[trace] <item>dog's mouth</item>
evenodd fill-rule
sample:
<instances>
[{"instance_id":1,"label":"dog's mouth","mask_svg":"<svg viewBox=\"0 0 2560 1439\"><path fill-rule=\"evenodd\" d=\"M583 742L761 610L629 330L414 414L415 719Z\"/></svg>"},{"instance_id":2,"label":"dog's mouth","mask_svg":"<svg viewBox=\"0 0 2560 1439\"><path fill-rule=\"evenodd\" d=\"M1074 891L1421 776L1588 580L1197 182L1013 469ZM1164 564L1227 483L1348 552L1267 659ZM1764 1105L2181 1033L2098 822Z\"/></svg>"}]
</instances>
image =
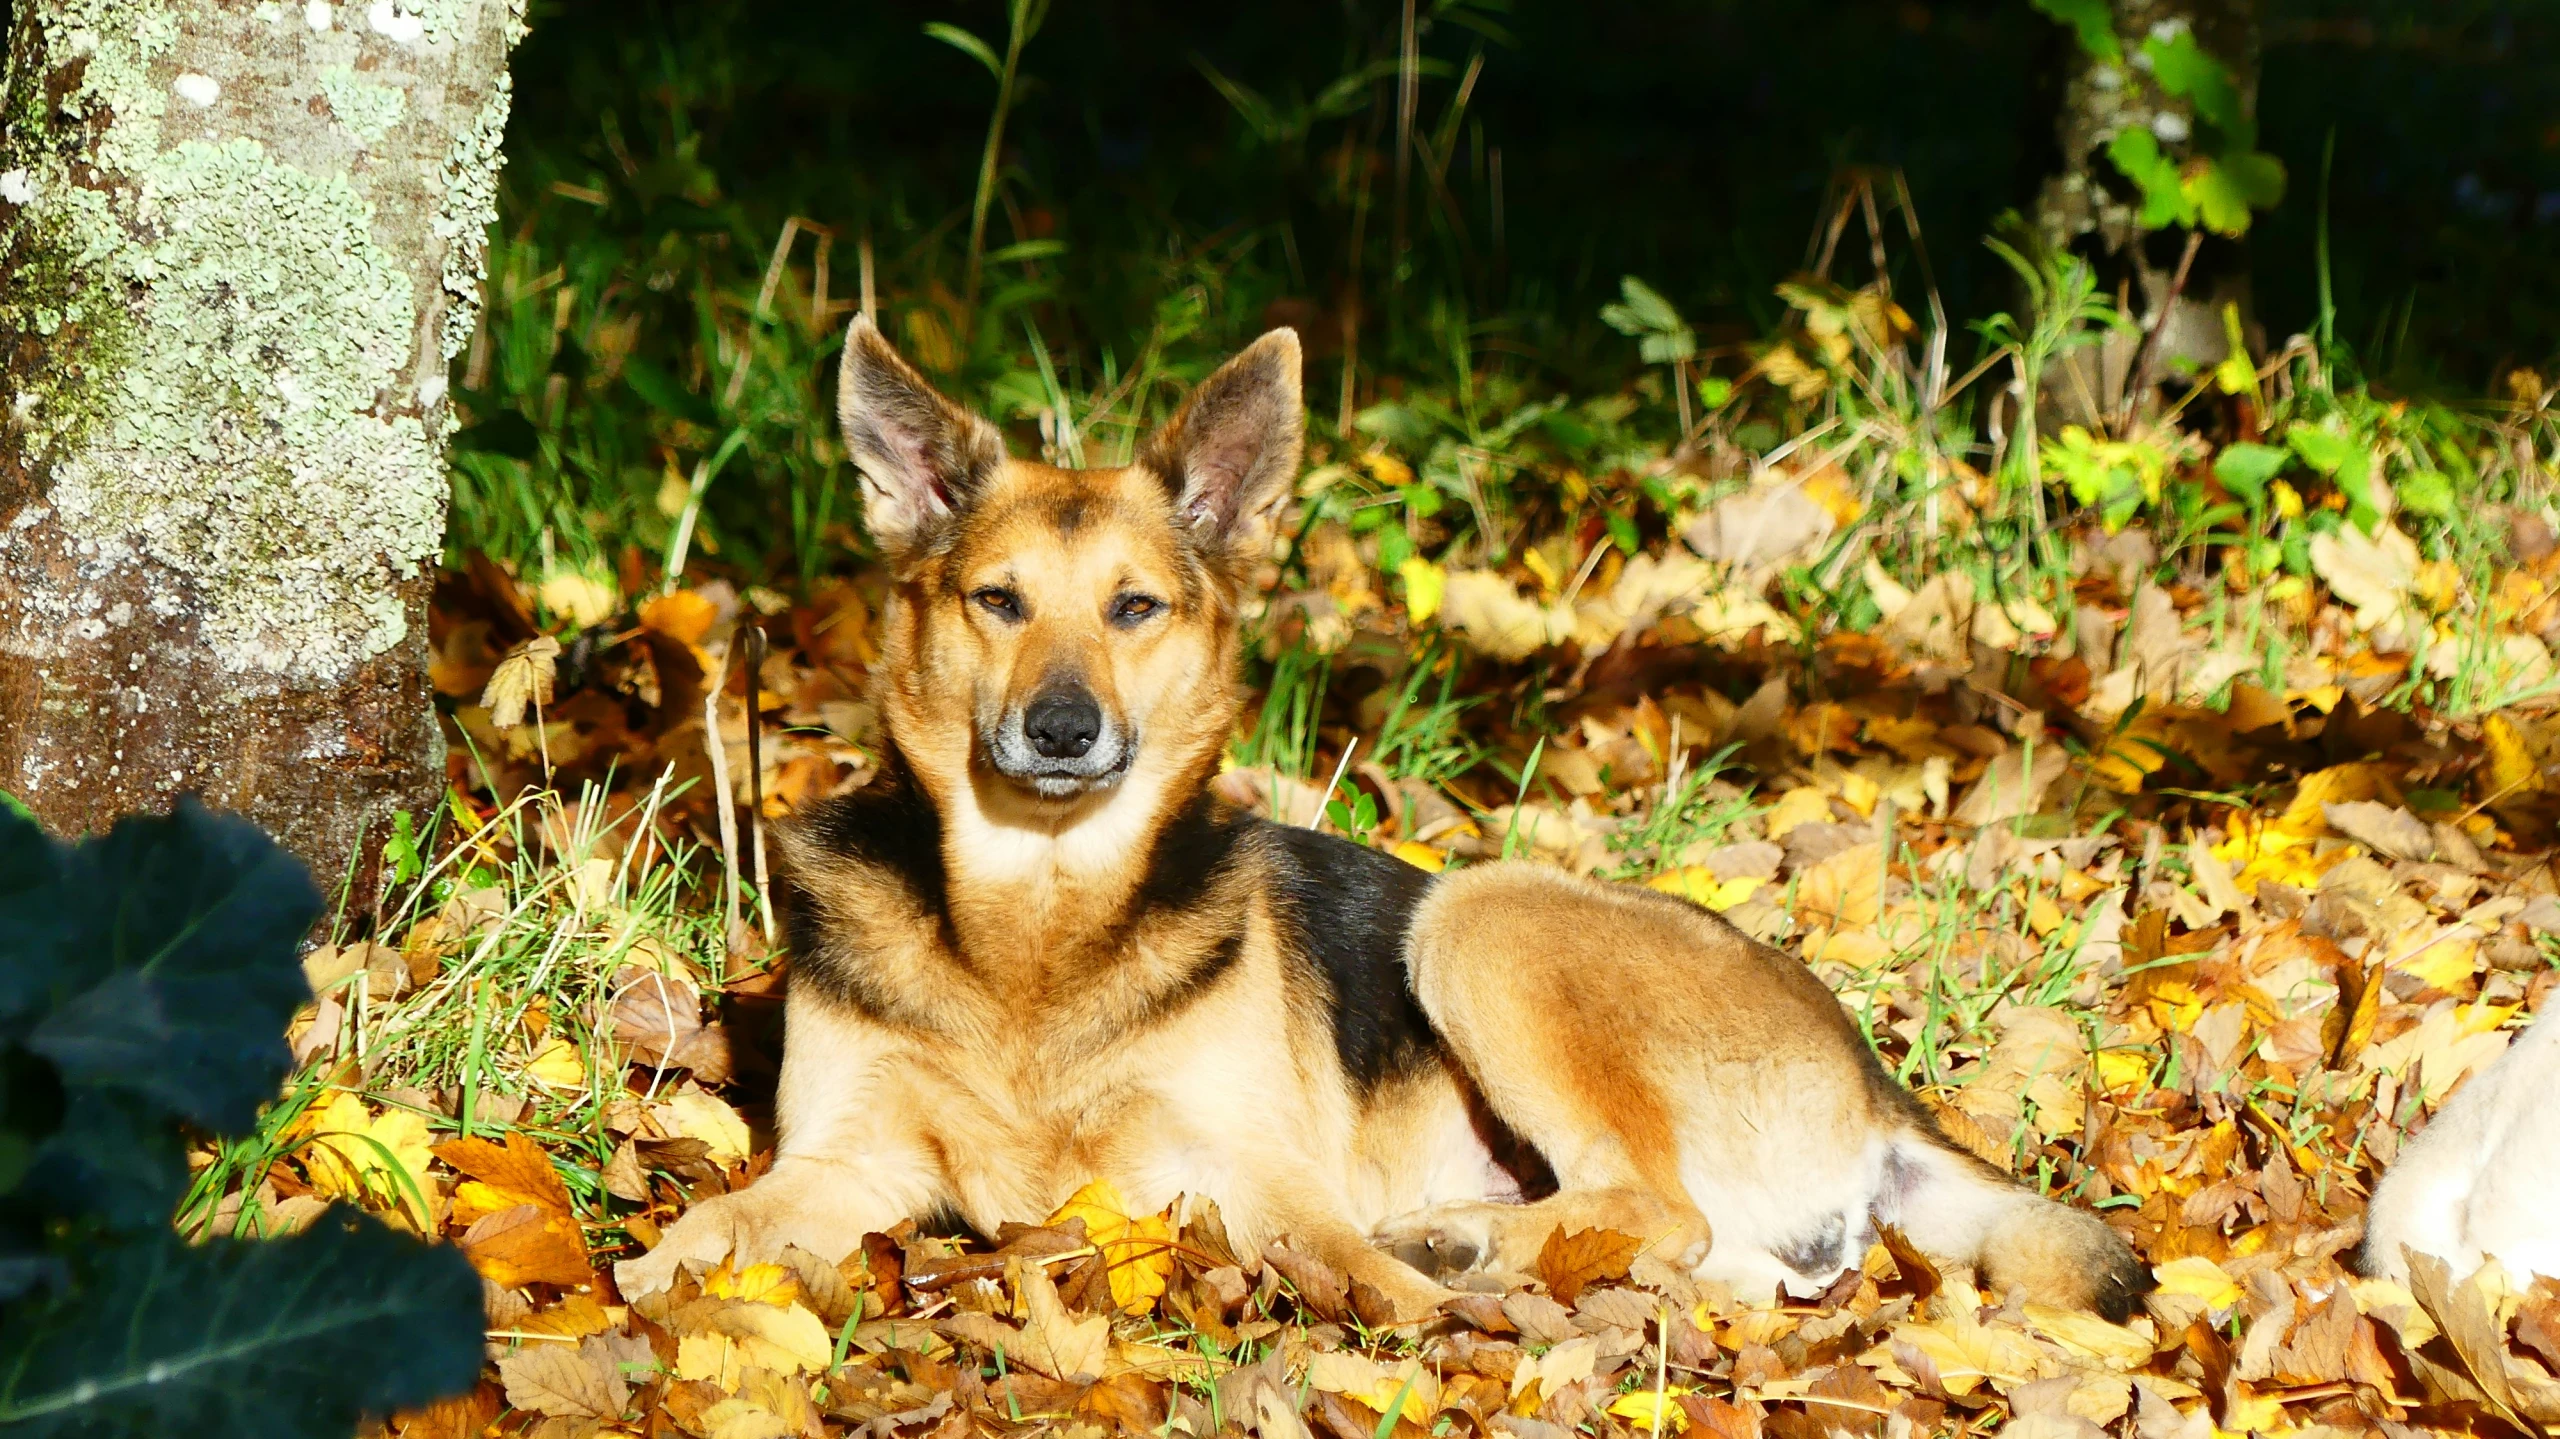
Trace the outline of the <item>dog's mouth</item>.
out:
<instances>
[{"instance_id":1,"label":"dog's mouth","mask_svg":"<svg viewBox=\"0 0 2560 1439\"><path fill-rule=\"evenodd\" d=\"M1109 736L1082 755L1070 759L1042 756L1027 744L1002 738L985 746L992 768L1002 777L1046 800L1067 800L1115 788L1127 775L1138 749L1133 736L1122 734Z\"/></svg>"}]
</instances>

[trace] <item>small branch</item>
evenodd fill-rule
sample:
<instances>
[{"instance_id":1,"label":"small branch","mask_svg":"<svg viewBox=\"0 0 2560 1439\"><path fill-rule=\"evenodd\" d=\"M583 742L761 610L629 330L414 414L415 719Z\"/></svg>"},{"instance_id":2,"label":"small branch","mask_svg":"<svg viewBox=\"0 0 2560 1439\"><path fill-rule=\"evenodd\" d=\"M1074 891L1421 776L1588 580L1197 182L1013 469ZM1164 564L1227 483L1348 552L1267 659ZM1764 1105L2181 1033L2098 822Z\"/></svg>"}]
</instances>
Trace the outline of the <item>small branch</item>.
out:
<instances>
[{"instance_id":1,"label":"small branch","mask_svg":"<svg viewBox=\"0 0 2560 1439\"><path fill-rule=\"evenodd\" d=\"M2114 430L2120 435L2130 429L2137 415L2142 395L2151 383L2168 321L2182 295L2203 238L2202 230L2191 230L2163 300L2156 308L2121 396Z\"/></svg>"}]
</instances>

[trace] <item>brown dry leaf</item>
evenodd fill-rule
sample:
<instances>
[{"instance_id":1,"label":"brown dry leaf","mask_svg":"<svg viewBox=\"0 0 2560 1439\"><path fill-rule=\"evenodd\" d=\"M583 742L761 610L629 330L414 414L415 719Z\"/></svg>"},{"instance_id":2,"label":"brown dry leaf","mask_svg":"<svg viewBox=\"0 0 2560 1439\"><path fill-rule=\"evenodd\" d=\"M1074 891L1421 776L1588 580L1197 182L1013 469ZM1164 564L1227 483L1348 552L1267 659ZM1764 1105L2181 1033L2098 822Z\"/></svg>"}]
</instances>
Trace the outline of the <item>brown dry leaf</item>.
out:
<instances>
[{"instance_id":1,"label":"brown dry leaf","mask_svg":"<svg viewBox=\"0 0 2560 1439\"><path fill-rule=\"evenodd\" d=\"M570 1287L593 1282L594 1276L584 1240L575 1221L532 1204L521 1204L479 1218L456 1240L466 1256L485 1279L503 1290L538 1282Z\"/></svg>"},{"instance_id":2,"label":"brown dry leaf","mask_svg":"<svg viewBox=\"0 0 2560 1439\"><path fill-rule=\"evenodd\" d=\"M1587 1286L1623 1279L1646 1241L1610 1229L1586 1230L1567 1236L1560 1225L1543 1244L1536 1260L1536 1272L1559 1304L1572 1306Z\"/></svg>"},{"instance_id":3,"label":"brown dry leaf","mask_svg":"<svg viewBox=\"0 0 2560 1439\"><path fill-rule=\"evenodd\" d=\"M1025 1302L1026 1316L1019 1357L1021 1363L1053 1379L1091 1382L1106 1374L1110 1352L1110 1320L1100 1315L1079 1319L1070 1315L1043 1265L1015 1260L1014 1286Z\"/></svg>"},{"instance_id":4,"label":"brown dry leaf","mask_svg":"<svg viewBox=\"0 0 2560 1439\"><path fill-rule=\"evenodd\" d=\"M1879 844L1867 842L1836 853L1800 873L1795 886L1796 911L1800 925L1840 929L1873 924L1881 912L1884 877L1884 852Z\"/></svg>"},{"instance_id":5,"label":"brown dry leaf","mask_svg":"<svg viewBox=\"0 0 2560 1439\"><path fill-rule=\"evenodd\" d=\"M2328 825L2389 859L2423 861L2432 858L2437 848L2432 830L2403 807L2362 800L2326 804L2323 808Z\"/></svg>"},{"instance_id":6,"label":"brown dry leaf","mask_svg":"<svg viewBox=\"0 0 2560 1439\"><path fill-rule=\"evenodd\" d=\"M619 1372L614 1351L607 1343L591 1340L581 1345L539 1341L497 1361L509 1406L557 1418L615 1420L621 1418L631 1387Z\"/></svg>"},{"instance_id":7,"label":"brown dry leaf","mask_svg":"<svg viewBox=\"0 0 2560 1439\"><path fill-rule=\"evenodd\" d=\"M2457 1283L2443 1261L2429 1254L2411 1253L2409 1289L2446 1338L2482 1392L2510 1422L2560 1422L2560 1385L2526 1375L2511 1365L2503 1329L2480 1273Z\"/></svg>"},{"instance_id":8,"label":"brown dry leaf","mask_svg":"<svg viewBox=\"0 0 2560 1439\"><path fill-rule=\"evenodd\" d=\"M544 634L514 648L498 663L481 697L481 705L488 711L491 723L502 731L523 725L528 706L547 706L553 700L560 645L556 639Z\"/></svg>"}]
</instances>

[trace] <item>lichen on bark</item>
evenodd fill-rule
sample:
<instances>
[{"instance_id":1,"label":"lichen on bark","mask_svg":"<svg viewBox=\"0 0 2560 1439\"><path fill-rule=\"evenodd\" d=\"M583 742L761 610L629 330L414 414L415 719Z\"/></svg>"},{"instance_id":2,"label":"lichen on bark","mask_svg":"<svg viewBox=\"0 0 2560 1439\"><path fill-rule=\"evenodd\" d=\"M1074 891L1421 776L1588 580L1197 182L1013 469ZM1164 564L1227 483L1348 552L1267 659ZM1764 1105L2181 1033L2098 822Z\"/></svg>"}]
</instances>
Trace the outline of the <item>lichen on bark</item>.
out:
<instances>
[{"instance_id":1,"label":"lichen on bark","mask_svg":"<svg viewBox=\"0 0 2560 1439\"><path fill-rule=\"evenodd\" d=\"M301 783L303 806L329 812L279 818L306 831L305 857L343 863L353 826L434 794L436 734L421 680L423 597L444 522L445 367L471 330L508 102L504 60L525 24L522 0L237 5L226 0L21 0L0 79L0 782L70 829L194 788L252 813Z\"/></svg>"}]
</instances>

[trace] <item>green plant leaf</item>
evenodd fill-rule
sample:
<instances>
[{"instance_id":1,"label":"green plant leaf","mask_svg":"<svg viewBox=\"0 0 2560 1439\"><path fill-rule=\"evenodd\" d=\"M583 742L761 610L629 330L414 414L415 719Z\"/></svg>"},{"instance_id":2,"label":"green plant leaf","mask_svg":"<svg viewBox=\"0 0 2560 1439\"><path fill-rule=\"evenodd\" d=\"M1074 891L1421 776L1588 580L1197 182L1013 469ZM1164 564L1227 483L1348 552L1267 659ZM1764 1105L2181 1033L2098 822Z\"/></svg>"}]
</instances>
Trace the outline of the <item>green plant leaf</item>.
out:
<instances>
[{"instance_id":1,"label":"green plant leaf","mask_svg":"<svg viewBox=\"0 0 2560 1439\"><path fill-rule=\"evenodd\" d=\"M2094 58L2112 64L2122 60L2121 44L2115 32L2112 13L2106 0L2031 0L2035 9L2074 30L2082 50Z\"/></svg>"},{"instance_id":2,"label":"green plant leaf","mask_svg":"<svg viewBox=\"0 0 2560 1439\"><path fill-rule=\"evenodd\" d=\"M2229 67L2198 45L2191 29L2182 29L2166 39L2156 36L2145 40L2140 53L2148 61L2155 80L2171 95L2187 99L2196 116L2243 149L2254 144L2254 135L2242 133L2246 128L2239 96Z\"/></svg>"},{"instance_id":3,"label":"green plant leaf","mask_svg":"<svg viewBox=\"0 0 2560 1439\"><path fill-rule=\"evenodd\" d=\"M1694 334L1666 298L1633 276L1622 277L1622 301L1603 306L1600 315L1604 322L1623 334L1641 338L1640 354L1647 363L1669 363L1690 358L1695 354Z\"/></svg>"},{"instance_id":4,"label":"green plant leaf","mask_svg":"<svg viewBox=\"0 0 2560 1439\"><path fill-rule=\"evenodd\" d=\"M2245 500L2254 508L2265 503L2267 483L2287 464L2288 456L2284 449L2259 443L2241 441L2227 445L2215 459L2213 469L2215 475L2231 493Z\"/></svg>"},{"instance_id":5,"label":"green plant leaf","mask_svg":"<svg viewBox=\"0 0 2560 1439\"><path fill-rule=\"evenodd\" d=\"M2410 512L2439 521L2451 519L2455 509L2456 493L2451 479L2440 470L2419 470L2401 477L2395 485L2395 491L2402 506Z\"/></svg>"},{"instance_id":6,"label":"green plant leaf","mask_svg":"<svg viewBox=\"0 0 2560 1439\"><path fill-rule=\"evenodd\" d=\"M2356 442L2334 431L2323 429L2306 422L2297 422L2288 427L2285 437L2288 446L2313 470L2325 476L2334 476L2357 450Z\"/></svg>"},{"instance_id":7,"label":"green plant leaf","mask_svg":"<svg viewBox=\"0 0 2560 1439\"><path fill-rule=\"evenodd\" d=\"M1063 255L1069 250L1065 241L1054 238L1037 238L1022 241L988 252L984 259L992 263L1020 262Z\"/></svg>"},{"instance_id":8,"label":"green plant leaf","mask_svg":"<svg viewBox=\"0 0 2560 1439\"><path fill-rule=\"evenodd\" d=\"M2213 462L2214 473L2228 491L2253 506L2263 504L2267 497L2267 485L2293 458L2283 448L2243 441L2227 445Z\"/></svg>"},{"instance_id":9,"label":"green plant leaf","mask_svg":"<svg viewBox=\"0 0 2560 1439\"><path fill-rule=\"evenodd\" d=\"M1003 61L992 48L973 34L948 22L935 21L925 23L922 28L925 34L949 45L981 63L994 78L1001 80L1003 72Z\"/></svg>"},{"instance_id":10,"label":"green plant leaf","mask_svg":"<svg viewBox=\"0 0 2560 1439\"><path fill-rule=\"evenodd\" d=\"M16 1305L0 1323L0 1427L15 1436L161 1436L339 1439L365 1414L383 1414L466 1390L478 1379L482 1340L480 1282L457 1249L420 1243L358 1216L333 1211L296 1236L270 1241L217 1240L193 1246L166 1230L102 1251L79 1289L46 1302Z\"/></svg>"},{"instance_id":11,"label":"green plant leaf","mask_svg":"<svg viewBox=\"0 0 2560 1439\"><path fill-rule=\"evenodd\" d=\"M2144 202L2140 223L2147 229L2161 229L2172 225L2191 226L2196 222L2196 204L2185 185L2179 166L2160 150L2156 137L2146 127L2132 126L2115 135L2106 149L2110 160L2141 192Z\"/></svg>"},{"instance_id":12,"label":"green plant leaf","mask_svg":"<svg viewBox=\"0 0 2560 1439\"><path fill-rule=\"evenodd\" d=\"M2281 199L2285 178L2281 162L2261 152L2249 151L2213 158L2191 160L2181 181L2207 228L2221 234L2235 237L2247 231L2253 210L2269 208Z\"/></svg>"},{"instance_id":13,"label":"green plant leaf","mask_svg":"<svg viewBox=\"0 0 2560 1439\"><path fill-rule=\"evenodd\" d=\"M167 817L132 816L71 852L62 901L74 909L68 942L52 954L0 953L0 965L35 964L49 969L57 1005L27 1034L26 1047L57 1065L66 1090L123 1093L203 1128L232 1132L253 1126L259 1105L273 1097L289 1065L283 1029L310 992L295 957L299 942L322 911L322 898L302 864L244 819L215 815L189 796Z\"/></svg>"}]
</instances>

